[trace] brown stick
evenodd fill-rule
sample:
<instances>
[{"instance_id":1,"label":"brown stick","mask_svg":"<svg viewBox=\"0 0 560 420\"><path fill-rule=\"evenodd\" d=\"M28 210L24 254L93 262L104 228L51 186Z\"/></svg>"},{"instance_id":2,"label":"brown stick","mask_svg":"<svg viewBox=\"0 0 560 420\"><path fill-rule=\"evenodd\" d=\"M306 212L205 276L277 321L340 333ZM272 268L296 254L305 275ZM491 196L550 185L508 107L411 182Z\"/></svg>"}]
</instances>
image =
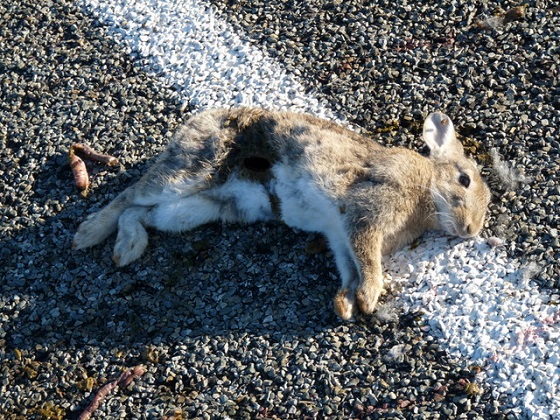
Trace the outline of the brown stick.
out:
<instances>
[{"instance_id":1,"label":"brown stick","mask_svg":"<svg viewBox=\"0 0 560 420\"><path fill-rule=\"evenodd\" d=\"M85 158L94 161L100 162L110 166L114 166L118 165L118 160L113 156L99 153L89 146L83 143L74 143L71 147L74 151L80 154Z\"/></svg>"},{"instance_id":2,"label":"brown stick","mask_svg":"<svg viewBox=\"0 0 560 420\"><path fill-rule=\"evenodd\" d=\"M80 157L75 154L73 149L71 147L69 155L70 164L73 174L76 186L82 191L82 195L87 195L89 184L89 177L86 166L84 162Z\"/></svg>"},{"instance_id":3,"label":"brown stick","mask_svg":"<svg viewBox=\"0 0 560 420\"><path fill-rule=\"evenodd\" d=\"M78 420L88 420L97 409L106 396L117 387L126 387L137 377L142 376L145 372L145 368L142 366L136 366L130 369L129 369L121 374L118 379L112 381L103 386L96 394L90 404L83 413L79 416Z\"/></svg>"}]
</instances>

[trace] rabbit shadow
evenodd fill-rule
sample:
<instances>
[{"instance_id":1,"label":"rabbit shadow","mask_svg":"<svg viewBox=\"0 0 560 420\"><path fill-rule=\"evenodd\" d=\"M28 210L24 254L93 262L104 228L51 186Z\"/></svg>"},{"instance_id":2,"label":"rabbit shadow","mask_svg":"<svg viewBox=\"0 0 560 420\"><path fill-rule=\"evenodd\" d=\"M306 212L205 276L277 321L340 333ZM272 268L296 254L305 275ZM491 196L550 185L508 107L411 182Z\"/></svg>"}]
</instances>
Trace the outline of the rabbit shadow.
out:
<instances>
[{"instance_id":1,"label":"rabbit shadow","mask_svg":"<svg viewBox=\"0 0 560 420\"><path fill-rule=\"evenodd\" d=\"M135 163L127 172L115 172L99 176L110 179L107 183L93 189L87 199L81 198L74 188L66 166L48 165L38 174L34 189L43 192L33 199L40 205L51 196L67 196L67 202L55 215L45 218L44 223L19 230L4 240L0 252L4 264L0 270L4 279L2 294L6 302L25 302L20 309L17 304L5 306L7 319L3 327L6 334L5 344L10 348L33 349L37 343L68 344L114 342L123 345L175 342L202 335L219 335L235 332L263 335L299 336L338 326L339 322L332 310L331 299L340 283L331 253L311 254L304 249L314 235L295 231L278 223L243 225L210 224L180 235L150 231L150 245L141 259L123 268L116 267L111 260L114 235L96 247L82 251L71 250L72 236L85 216L104 206L125 187L135 181L154 159Z\"/></svg>"}]
</instances>

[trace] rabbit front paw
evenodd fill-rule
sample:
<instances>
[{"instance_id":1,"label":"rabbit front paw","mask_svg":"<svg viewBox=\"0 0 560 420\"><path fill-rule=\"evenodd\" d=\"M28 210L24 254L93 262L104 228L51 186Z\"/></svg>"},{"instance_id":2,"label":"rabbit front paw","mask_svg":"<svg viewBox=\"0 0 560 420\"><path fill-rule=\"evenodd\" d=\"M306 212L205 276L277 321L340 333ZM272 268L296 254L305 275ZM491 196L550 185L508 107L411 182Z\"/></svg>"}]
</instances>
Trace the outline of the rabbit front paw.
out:
<instances>
[{"instance_id":1,"label":"rabbit front paw","mask_svg":"<svg viewBox=\"0 0 560 420\"><path fill-rule=\"evenodd\" d=\"M367 287L361 286L356 292L356 298L359 309L362 313L368 315L374 312L382 289L379 287Z\"/></svg>"},{"instance_id":2,"label":"rabbit front paw","mask_svg":"<svg viewBox=\"0 0 560 420\"><path fill-rule=\"evenodd\" d=\"M350 292L346 289L341 288L337 293L333 301L335 313L342 319L348 321L353 320L354 306L354 298Z\"/></svg>"}]
</instances>

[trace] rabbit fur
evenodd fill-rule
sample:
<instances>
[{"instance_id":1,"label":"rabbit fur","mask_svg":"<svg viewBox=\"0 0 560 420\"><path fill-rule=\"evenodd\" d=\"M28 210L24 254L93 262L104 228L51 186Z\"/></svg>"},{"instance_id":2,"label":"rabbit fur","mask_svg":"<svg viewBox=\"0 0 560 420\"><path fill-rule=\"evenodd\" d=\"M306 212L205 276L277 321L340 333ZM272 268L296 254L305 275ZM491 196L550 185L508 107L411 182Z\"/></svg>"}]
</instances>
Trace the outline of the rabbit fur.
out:
<instances>
[{"instance_id":1,"label":"rabbit fur","mask_svg":"<svg viewBox=\"0 0 560 420\"><path fill-rule=\"evenodd\" d=\"M439 229L464 238L475 236L482 229L490 194L473 161L465 156L450 118L440 112L427 116L424 124L423 137L430 150L429 158L407 149L384 147L363 136L331 122L308 115L251 108L209 110L193 116L175 134L167 149L141 179L118 195L110 204L81 223L73 241L74 249L83 249L98 244L118 229L113 259L118 266L127 265L141 256L148 242L147 227L173 232L186 231L209 222L249 222L280 220L294 228L322 233L329 241L341 279L341 285L334 299L334 309L343 320L351 319L358 309L367 315L373 312L383 287L381 256L410 243L427 230Z\"/></svg>"}]
</instances>

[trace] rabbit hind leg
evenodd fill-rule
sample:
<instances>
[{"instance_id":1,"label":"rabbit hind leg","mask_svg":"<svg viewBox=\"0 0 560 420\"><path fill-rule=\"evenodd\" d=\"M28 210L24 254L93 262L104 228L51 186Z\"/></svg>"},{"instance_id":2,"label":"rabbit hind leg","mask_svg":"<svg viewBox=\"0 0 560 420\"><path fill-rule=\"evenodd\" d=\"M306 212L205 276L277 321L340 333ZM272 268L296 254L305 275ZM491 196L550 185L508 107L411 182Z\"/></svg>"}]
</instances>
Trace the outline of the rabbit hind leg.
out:
<instances>
[{"instance_id":1,"label":"rabbit hind leg","mask_svg":"<svg viewBox=\"0 0 560 420\"><path fill-rule=\"evenodd\" d=\"M213 201L204 197L200 193L194 195L160 203L154 206L144 206L138 205L127 208L120 216L118 222L118 233L113 255L114 262L119 266L124 266L140 257L146 248L148 241L147 227L152 227L162 231L175 232L180 232L193 229L200 225L220 219L220 206Z\"/></svg>"},{"instance_id":2,"label":"rabbit hind leg","mask_svg":"<svg viewBox=\"0 0 560 420\"><path fill-rule=\"evenodd\" d=\"M89 216L86 220L82 222L74 236L72 244L72 249L84 249L95 245L101 242L117 229L119 218L123 211L131 205L128 199L128 191L126 190L120 194L108 205L98 212Z\"/></svg>"},{"instance_id":3,"label":"rabbit hind leg","mask_svg":"<svg viewBox=\"0 0 560 420\"><path fill-rule=\"evenodd\" d=\"M178 232L190 230L204 224L216 221L249 223L269 220L274 217L270 196L265 187L261 184L233 177L225 183L190 196L181 198L154 206L150 212L148 223L157 229L164 231Z\"/></svg>"},{"instance_id":4,"label":"rabbit hind leg","mask_svg":"<svg viewBox=\"0 0 560 420\"><path fill-rule=\"evenodd\" d=\"M148 235L145 228L147 215L150 207L140 206L131 206L122 212L118 220L118 232L113 254L113 260L117 266L124 266L140 257L144 251L148 243Z\"/></svg>"},{"instance_id":5,"label":"rabbit hind leg","mask_svg":"<svg viewBox=\"0 0 560 420\"><path fill-rule=\"evenodd\" d=\"M175 232L181 232L191 230L201 225L217 221L228 222L243 222L248 223L269 220L274 217L271 201L266 188L261 184L233 177L225 183L186 197L176 197L162 196L162 201L156 205L150 206L135 205L128 208L121 214L118 223L119 231L115 245L113 259L117 265L123 266L140 257L148 243L148 236L145 227L152 227L162 231Z\"/></svg>"}]
</instances>

